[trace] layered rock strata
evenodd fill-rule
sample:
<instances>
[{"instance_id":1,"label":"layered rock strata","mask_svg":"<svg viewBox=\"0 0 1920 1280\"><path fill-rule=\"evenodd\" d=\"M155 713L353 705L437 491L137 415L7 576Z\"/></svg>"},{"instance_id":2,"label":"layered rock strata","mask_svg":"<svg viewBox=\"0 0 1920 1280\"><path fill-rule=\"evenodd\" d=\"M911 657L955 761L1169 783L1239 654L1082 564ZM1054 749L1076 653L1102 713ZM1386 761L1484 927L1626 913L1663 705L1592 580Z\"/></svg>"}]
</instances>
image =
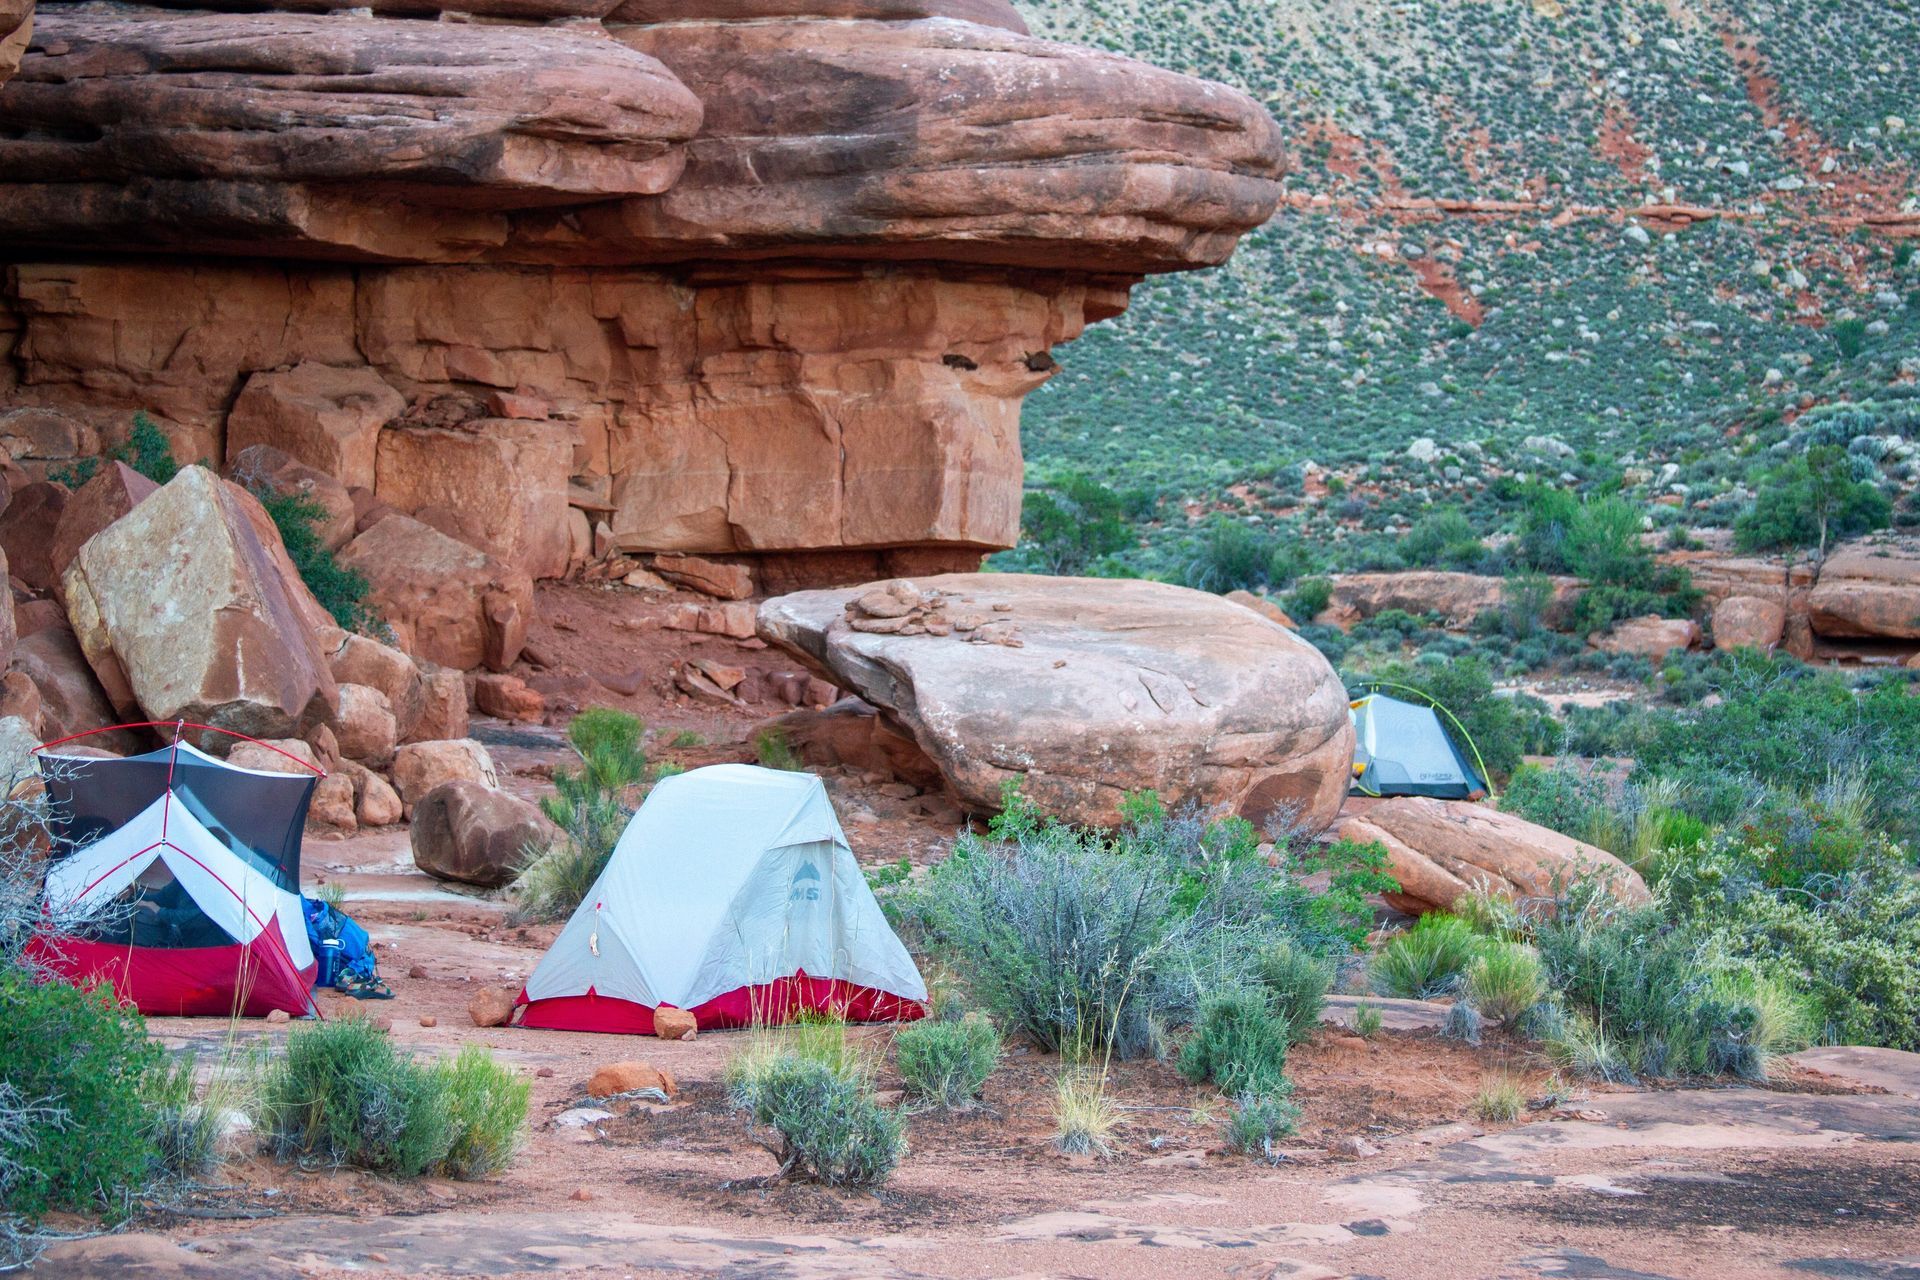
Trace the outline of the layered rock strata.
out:
<instances>
[{"instance_id":1,"label":"layered rock strata","mask_svg":"<svg viewBox=\"0 0 1920 1280\"><path fill-rule=\"evenodd\" d=\"M438 529L465 518L481 531L478 549L535 578L563 572L598 540L626 550L782 559L773 577L861 578L912 552L916 571L962 564L1018 536L1020 400L1055 371L1052 349L1119 311L1142 274L1213 265L1276 207L1280 148L1275 124L1255 102L1221 86L1029 36L1011 6L989 0L463 0L455 13L433 0L292 0L257 6L42 4L18 71L0 92L0 239L12 261L0 290L0 413L53 412L64 422L0 435L31 475L116 443L135 409L153 413L183 459L220 464L261 443ZM0 51L13 10L0 0Z\"/></svg>"}]
</instances>

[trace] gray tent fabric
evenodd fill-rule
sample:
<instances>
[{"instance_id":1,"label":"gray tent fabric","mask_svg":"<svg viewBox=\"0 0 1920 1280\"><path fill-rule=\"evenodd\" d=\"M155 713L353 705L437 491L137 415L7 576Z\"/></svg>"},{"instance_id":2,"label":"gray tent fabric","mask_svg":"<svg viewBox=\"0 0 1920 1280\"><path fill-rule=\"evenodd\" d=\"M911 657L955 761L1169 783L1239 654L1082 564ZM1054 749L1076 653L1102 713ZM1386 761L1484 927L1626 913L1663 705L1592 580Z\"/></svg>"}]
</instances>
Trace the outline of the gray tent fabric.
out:
<instances>
[{"instance_id":1,"label":"gray tent fabric","mask_svg":"<svg viewBox=\"0 0 1920 1280\"><path fill-rule=\"evenodd\" d=\"M302 833L317 776L311 773L278 773L240 768L180 741L137 756L114 758L61 755L55 748L39 753L50 804L58 818L56 856L64 856L92 845L132 821L169 790L206 831L282 889L297 894Z\"/></svg>"},{"instance_id":2,"label":"gray tent fabric","mask_svg":"<svg viewBox=\"0 0 1920 1280\"><path fill-rule=\"evenodd\" d=\"M1485 784L1448 736L1434 709L1375 693L1351 703L1350 713L1356 732L1355 787L1365 794L1380 796L1422 796L1463 800L1486 791Z\"/></svg>"}]
</instances>

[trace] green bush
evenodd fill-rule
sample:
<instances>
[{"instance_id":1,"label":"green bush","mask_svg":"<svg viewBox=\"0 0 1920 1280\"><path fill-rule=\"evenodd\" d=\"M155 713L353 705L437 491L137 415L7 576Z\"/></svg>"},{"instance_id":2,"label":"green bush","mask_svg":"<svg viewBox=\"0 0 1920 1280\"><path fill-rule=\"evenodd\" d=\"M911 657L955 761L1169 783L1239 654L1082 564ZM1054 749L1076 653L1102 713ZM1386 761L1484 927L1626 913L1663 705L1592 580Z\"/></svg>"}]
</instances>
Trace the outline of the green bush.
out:
<instances>
[{"instance_id":1,"label":"green bush","mask_svg":"<svg viewBox=\"0 0 1920 1280\"><path fill-rule=\"evenodd\" d=\"M252 490L274 523L301 580L323 607L343 629L377 636L386 630L386 624L372 603L370 581L357 570L342 564L321 538L319 531L327 519L327 512L309 496L299 493L280 494L263 485Z\"/></svg>"},{"instance_id":2,"label":"green bush","mask_svg":"<svg viewBox=\"0 0 1920 1280\"><path fill-rule=\"evenodd\" d=\"M765 1144L780 1162L780 1175L837 1186L864 1187L884 1184L905 1152L904 1122L898 1111L880 1106L865 1085L816 1060L787 1053L764 1062L751 1075L736 1082L735 1098L756 1125L772 1131L778 1141Z\"/></svg>"},{"instance_id":3,"label":"green bush","mask_svg":"<svg viewBox=\"0 0 1920 1280\"><path fill-rule=\"evenodd\" d=\"M1262 990L1246 989L1218 992L1203 1000L1198 1018L1179 1056L1178 1067L1183 1077L1193 1083L1213 1082L1232 1097L1265 1095L1286 1088L1285 1063L1290 1040L1288 1023L1274 1011L1268 995Z\"/></svg>"},{"instance_id":4,"label":"green bush","mask_svg":"<svg viewBox=\"0 0 1920 1280\"><path fill-rule=\"evenodd\" d=\"M1393 936L1375 952L1369 966L1369 980L1376 994L1403 998L1428 999L1452 991L1471 963L1482 953L1485 943L1464 921L1441 912L1423 916L1413 927Z\"/></svg>"},{"instance_id":5,"label":"green bush","mask_svg":"<svg viewBox=\"0 0 1920 1280\"><path fill-rule=\"evenodd\" d=\"M1011 786L985 841L968 832L901 904L909 922L923 931L928 947L963 980L976 1001L1003 1027L1029 1037L1044 1049L1086 1057L1135 1057L1154 1048L1156 1029L1192 1021L1203 989L1248 981L1263 947L1280 935L1289 910L1299 914L1288 874L1267 867L1251 827L1237 818L1213 823L1192 815L1168 816L1151 796L1132 797L1125 809L1129 820L1115 833L1084 829L1048 820Z\"/></svg>"},{"instance_id":6,"label":"green bush","mask_svg":"<svg viewBox=\"0 0 1920 1280\"><path fill-rule=\"evenodd\" d=\"M0 963L0 1136L0 1212L35 1221L50 1210L125 1216L131 1196L151 1180L161 1163L149 1100L164 1085L163 1050L147 1039L144 1021L129 1007L118 1005L108 987L88 993L56 981L43 982L14 963Z\"/></svg>"},{"instance_id":7,"label":"green bush","mask_svg":"<svg viewBox=\"0 0 1920 1280\"><path fill-rule=\"evenodd\" d=\"M897 1066L909 1093L945 1110L963 1106L979 1096L983 1085L998 1065L1001 1049L1000 1037L989 1021L977 1013L972 1013L952 1022L921 1021L900 1029L894 1040Z\"/></svg>"},{"instance_id":8,"label":"green bush","mask_svg":"<svg viewBox=\"0 0 1920 1280\"><path fill-rule=\"evenodd\" d=\"M1282 603L1285 610L1296 622L1305 623L1328 608L1332 599L1332 582L1319 576L1300 580L1291 592L1284 597Z\"/></svg>"},{"instance_id":9,"label":"green bush","mask_svg":"<svg viewBox=\"0 0 1920 1280\"><path fill-rule=\"evenodd\" d=\"M101 458L82 458L67 467L50 471L49 478L76 490L95 475L102 460L122 462L157 484L165 485L178 473L179 465L174 456L170 440L145 411L135 411L128 440L107 450Z\"/></svg>"},{"instance_id":10,"label":"green bush","mask_svg":"<svg viewBox=\"0 0 1920 1280\"><path fill-rule=\"evenodd\" d=\"M1768 474L1758 487L1753 504L1735 521L1736 545L1742 550L1813 548L1817 564L1824 561L1830 542L1888 526L1892 516L1891 504L1874 480L1871 464L1854 458L1836 445L1815 445Z\"/></svg>"},{"instance_id":11,"label":"green bush","mask_svg":"<svg viewBox=\"0 0 1920 1280\"><path fill-rule=\"evenodd\" d=\"M1499 800L1499 808L1536 824L1583 840L1607 804L1606 788L1598 778L1582 775L1563 765L1547 768L1532 764L1524 764L1512 774Z\"/></svg>"},{"instance_id":12,"label":"green bush","mask_svg":"<svg viewBox=\"0 0 1920 1280\"><path fill-rule=\"evenodd\" d=\"M1399 540L1398 547L1403 564L1409 568L1433 568L1470 572L1480 567L1489 554L1470 520L1456 507L1441 507L1424 514Z\"/></svg>"},{"instance_id":13,"label":"green bush","mask_svg":"<svg viewBox=\"0 0 1920 1280\"><path fill-rule=\"evenodd\" d=\"M484 1047L466 1044L455 1058L431 1068L448 1097L453 1140L438 1167L448 1176L462 1180L478 1180L504 1169L523 1145L530 1094L530 1083L496 1061Z\"/></svg>"},{"instance_id":14,"label":"green bush","mask_svg":"<svg viewBox=\"0 0 1920 1280\"><path fill-rule=\"evenodd\" d=\"M1243 1097L1235 1100L1225 1135L1228 1148L1236 1153L1271 1162L1276 1161L1275 1142L1296 1132L1302 1111L1286 1091Z\"/></svg>"},{"instance_id":15,"label":"green bush","mask_svg":"<svg viewBox=\"0 0 1920 1280\"><path fill-rule=\"evenodd\" d=\"M1057 575L1076 575L1088 570L1096 561L1128 547L1134 539L1127 518L1130 510L1151 509L1151 497L1142 493L1122 495L1084 474L1069 472L1048 489L1025 495L1022 508L1022 553L1034 569Z\"/></svg>"},{"instance_id":16,"label":"green bush","mask_svg":"<svg viewBox=\"0 0 1920 1280\"><path fill-rule=\"evenodd\" d=\"M386 1034L365 1019L348 1016L295 1031L288 1039L284 1056L267 1070L261 1086L261 1112L267 1134L282 1157L361 1167L404 1178L431 1173L462 1179L476 1179L503 1168L520 1146L530 1088L477 1046L468 1046L451 1062L424 1065L398 1051Z\"/></svg>"},{"instance_id":17,"label":"green bush","mask_svg":"<svg viewBox=\"0 0 1920 1280\"><path fill-rule=\"evenodd\" d=\"M568 740L582 763L578 769L556 769L553 775L554 793L540 798L541 809L560 831L559 839L545 847L527 850L513 887L520 913L531 919L554 920L571 915L602 873L635 808L633 790L661 773L650 766L642 747L644 727L637 717L612 708L594 707L583 710L568 725Z\"/></svg>"},{"instance_id":18,"label":"green bush","mask_svg":"<svg viewBox=\"0 0 1920 1280\"><path fill-rule=\"evenodd\" d=\"M1333 978L1333 966L1290 940L1283 939L1268 946L1258 957L1257 976L1268 995L1275 1013L1287 1026L1290 1041L1297 1042L1310 1036L1318 1025Z\"/></svg>"},{"instance_id":19,"label":"green bush","mask_svg":"<svg viewBox=\"0 0 1920 1280\"><path fill-rule=\"evenodd\" d=\"M1545 975L1538 958L1530 947L1516 942L1490 942L1469 965L1465 973L1464 996L1484 1017L1510 1027L1546 995Z\"/></svg>"}]
</instances>

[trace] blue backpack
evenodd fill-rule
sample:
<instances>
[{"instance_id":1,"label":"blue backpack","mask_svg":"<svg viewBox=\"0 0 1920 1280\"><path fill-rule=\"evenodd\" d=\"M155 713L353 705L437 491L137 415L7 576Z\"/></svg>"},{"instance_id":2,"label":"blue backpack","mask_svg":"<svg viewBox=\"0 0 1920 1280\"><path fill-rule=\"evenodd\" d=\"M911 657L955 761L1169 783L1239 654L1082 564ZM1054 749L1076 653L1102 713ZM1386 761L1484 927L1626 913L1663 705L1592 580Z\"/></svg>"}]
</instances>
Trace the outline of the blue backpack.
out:
<instances>
[{"instance_id":1,"label":"blue backpack","mask_svg":"<svg viewBox=\"0 0 1920 1280\"><path fill-rule=\"evenodd\" d=\"M302 898L308 936L319 967L315 985L352 992L378 982L376 963L367 931L346 915L326 902L317 899Z\"/></svg>"}]
</instances>

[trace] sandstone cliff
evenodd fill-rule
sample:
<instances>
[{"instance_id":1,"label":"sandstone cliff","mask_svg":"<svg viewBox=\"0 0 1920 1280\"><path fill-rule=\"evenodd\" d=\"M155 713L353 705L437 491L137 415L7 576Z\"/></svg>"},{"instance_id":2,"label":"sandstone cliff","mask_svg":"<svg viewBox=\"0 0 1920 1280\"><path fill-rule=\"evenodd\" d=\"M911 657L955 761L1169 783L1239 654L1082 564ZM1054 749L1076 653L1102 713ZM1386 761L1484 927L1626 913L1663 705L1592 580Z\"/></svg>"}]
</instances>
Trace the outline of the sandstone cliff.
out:
<instances>
[{"instance_id":1,"label":"sandstone cliff","mask_svg":"<svg viewBox=\"0 0 1920 1280\"><path fill-rule=\"evenodd\" d=\"M136 408L155 414L183 459L223 463L249 445L268 444L403 513L452 506L485 530L482 549L537 577L562 572L596 539L628 550L783 556L805 576L852 579L897 566L965 565L1018 536L1021 399L1055 370L1050 349L1120 311L1141 275L1217 264L1278 203L1279 132L1262 108L1236 91L1113 56L1040 40L999 0L501 0L382 0L367 11L329 0L285 0L275 8L41 4L17 72L0 93L0 239L13 257L0 292L0 413L53 410L67 421L15 456L31 475L115 441ZM0 0L0 69L14 18Z\"/></svg>"}]
</instances>

